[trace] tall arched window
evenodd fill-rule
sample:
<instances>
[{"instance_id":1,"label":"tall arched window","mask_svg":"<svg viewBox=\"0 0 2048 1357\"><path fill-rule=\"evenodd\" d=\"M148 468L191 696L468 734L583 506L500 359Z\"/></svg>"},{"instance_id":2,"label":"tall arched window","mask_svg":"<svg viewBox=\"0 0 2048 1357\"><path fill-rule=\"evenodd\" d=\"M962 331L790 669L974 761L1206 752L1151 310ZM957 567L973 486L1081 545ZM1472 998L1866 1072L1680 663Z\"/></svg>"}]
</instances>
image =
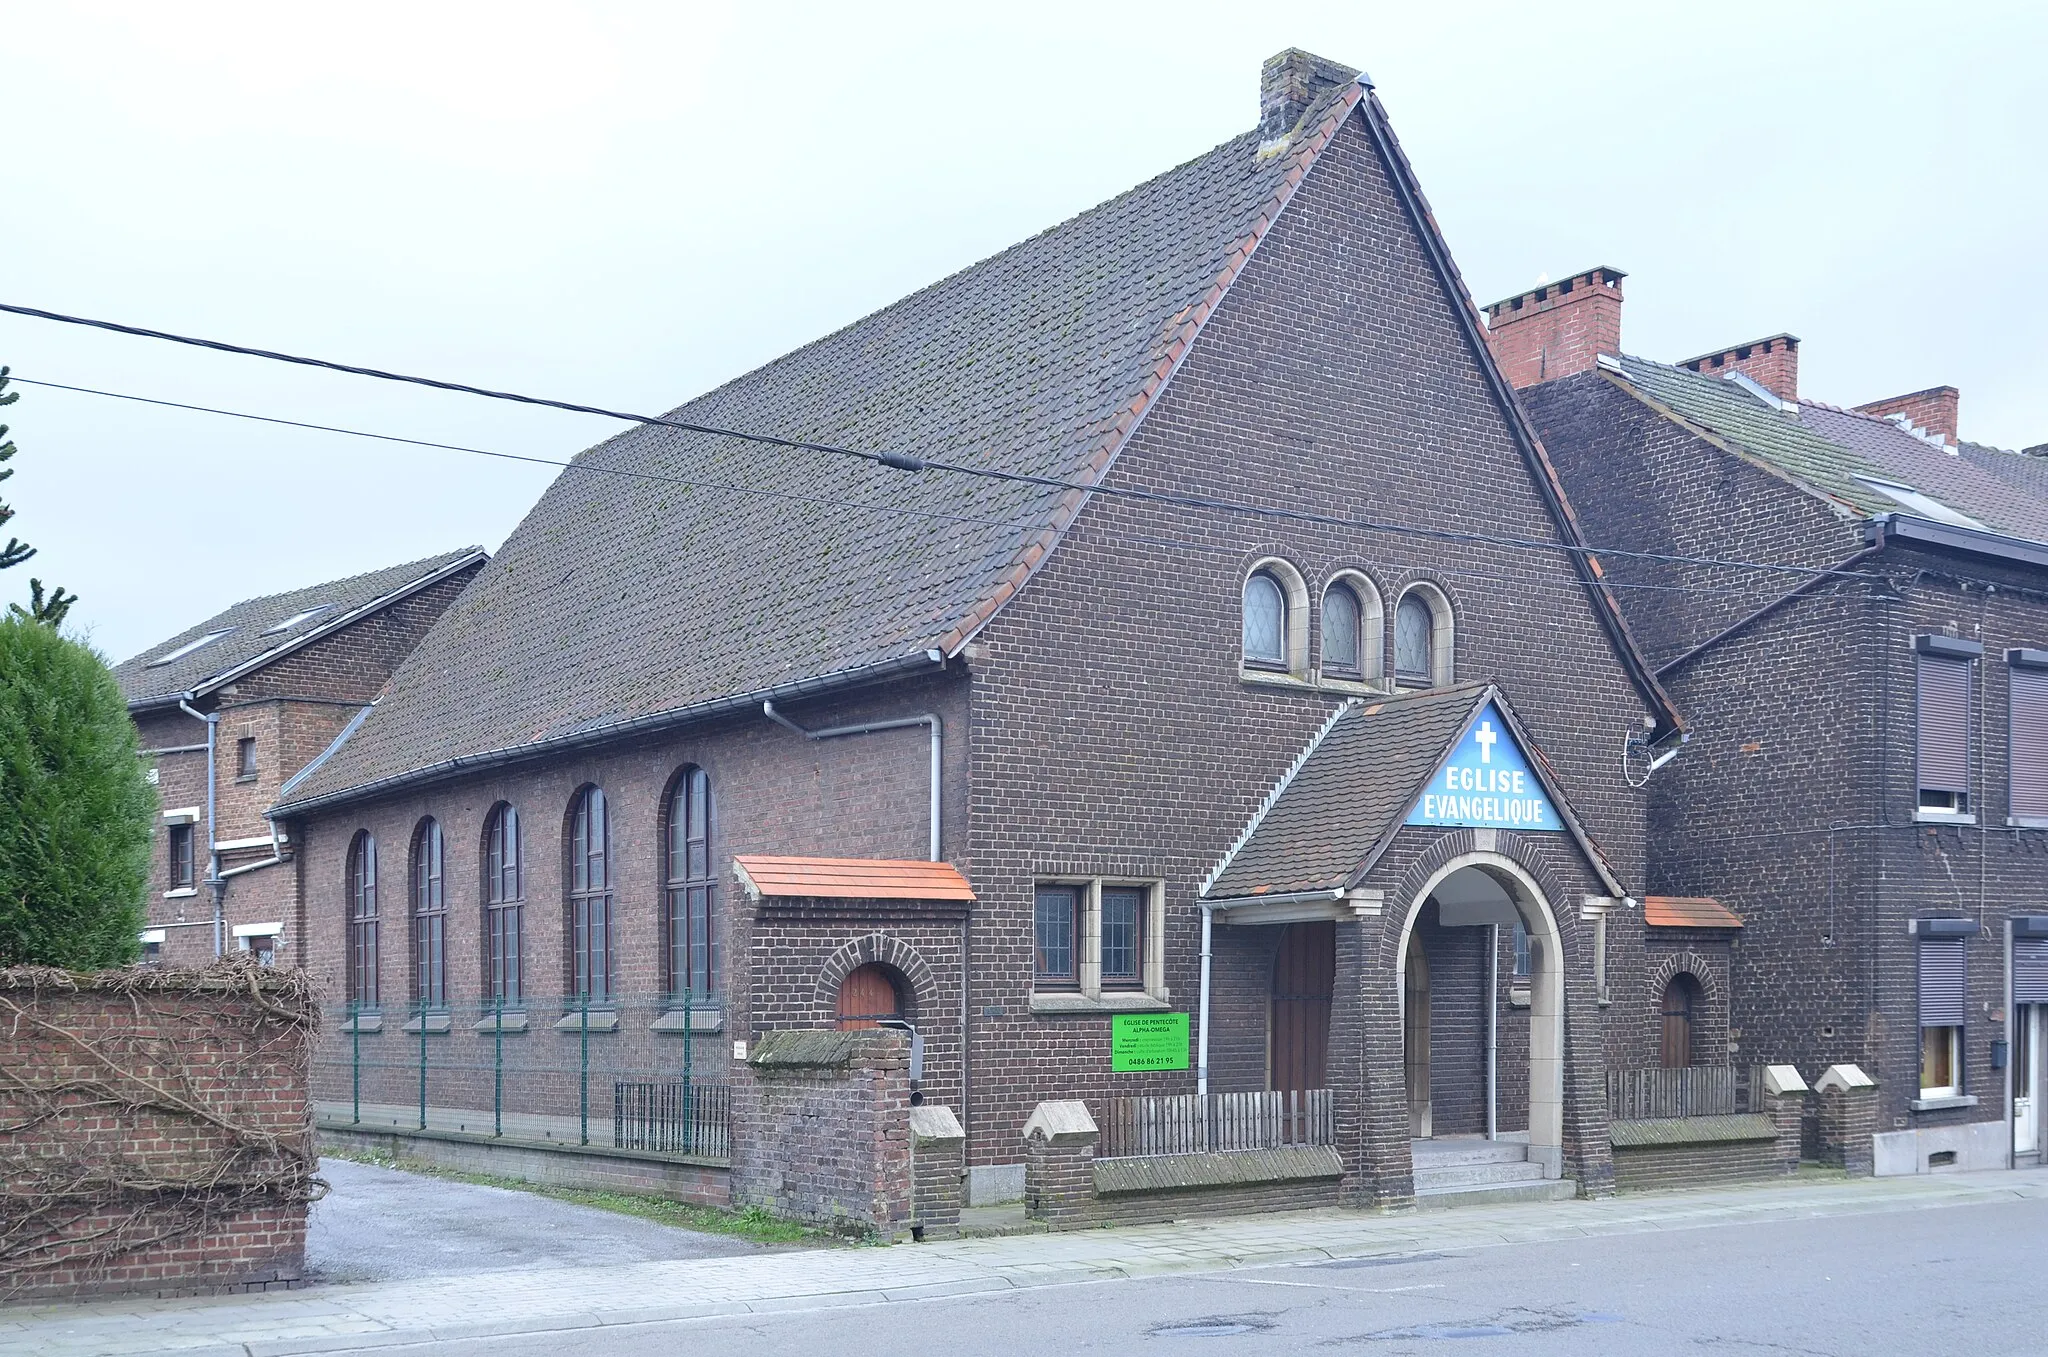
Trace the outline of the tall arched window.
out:
<instances>
[{"instance_id":1,"label":"tall arched window","mask_svg":"<svg viewBox=\"0 0 2048 1357\"><path fill-rule=\"evenodd\" d=\"M603 791L593 785L580 790L572 806L568 836L568 935L570 958L570 993L580 1000L607 1002L613 995L613 905L608 806Z\"/></svg>"},{"instance_id":2,"label":"tall arched window","mask_svg":"<svg viewBox=\"0 0 2048 1357\"><path fill-rule=\"evenodd\" d=\"M1434 587L1420 583L1403 594L1396 608L1394 634L1396 683L1408 687L1424 687L1452 682L1452 649L1451 616L1448 603Z\"/></svg>"},{"instance_id":3,"label":"tall arched window","mask_svg":"<svg viewBox=\"0 0 2048 1357\"><path fill-rule=\"evenodd\" d=\"M1350 585L1334 584L1325 592L1322 613L1322 666L1324 671L1342 677L1361 677L1363 672L1362 620L1363 612L1358 595Z\"/></svg>"},{"instance_id":4,"label":"tall arched window","mask_svg":"<svg viewBox=\"0 0 2048 1357\"><path fill-rule=\"evenodd\" d=\"M375 838L366 831L359 831L352 842L347 861L348 924L347 991L350 1001L359 1008L375 1008L379 1001L378 942L377 848Z\"/></svg>"},{"instance_id":5,"label":"tall arched window","mask_svg":"<svg viewBox=\"0 0 2048 1357\"><path fill-rule=\"evenodd\" d=\"M415 1001L424 1009L445 1009L447 1002L446 977L446 901L443 872L444 864L443 834L437 821L430 817L421 821L414 834L410 855L413 926L413 980Z\"/></svg>"},{"instance_id":6,"label":"tall arched window","mask_svg":"<svg viewBox=\"0 0 2048 1357\"><path fill-rule=\"evenodd\" d=\"M715 885L711 861L711 795L708 777L702 769L691 767L676 777L666 810L667 826L665 861L668 990L672 997L688 994L699 999L709 996L715 973L712 927Z\"/></svg>"},{"instance_id":7,"label":"tall arched window","mask_svg":"<svg viewBox=\"0 0 2048 1357\"><path fill-rule=\"evenodd\" d=\"M485 965L488 998L510 1007L522 1002L523 940L523 878L520 820L515 808L502 802L492 809L486 828L484 859Z\"/></svg>"},{"instance_id":8,"label":"tall arched window","mask_svg":"<svg viewBox=\"0 0 2048 1357\"><path fill-rule=\"evenodd\" d=\"M1286 593L1281 583L1270 571L1261 569L1247 577L1243 595L1243 658L1248 664L1285 668L1287 661L1287 622Z\"/></svg>"}]
</instances>

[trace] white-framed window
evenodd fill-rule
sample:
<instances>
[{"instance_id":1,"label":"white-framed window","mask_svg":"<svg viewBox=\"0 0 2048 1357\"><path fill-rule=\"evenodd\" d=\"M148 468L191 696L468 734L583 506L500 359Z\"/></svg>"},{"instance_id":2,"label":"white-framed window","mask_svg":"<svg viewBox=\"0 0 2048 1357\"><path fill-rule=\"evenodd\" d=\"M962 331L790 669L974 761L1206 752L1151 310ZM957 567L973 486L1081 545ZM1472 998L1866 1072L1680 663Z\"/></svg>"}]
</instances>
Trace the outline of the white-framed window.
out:
<instances>
[{"instance_id":1,"label":"white-framed window","mask_svg":"<svg viewBox=\"0 0 2048 1357\"><path fill-rule=\"evenodd\" d=\"M1394 622L1394 678L1400 687L1429 687L1446 685L1454 681L1454 620L1449 600L1435 585L1418 582L1403 592L1396 606Z\"/></svg>"},{"instance_id":2,"label":"white-framed window","mask_svg":"<svg viewBox=\"0 0 2048 1357\"><path fill-rule=\"evenodd\" d=\"M1308 631L1309 593L1300 572L1288 562L1273 556L1256 561L1244 579L1241 601L1242 626L1240 668L1247 676L1264 674L1304 679L1308 677Z\"/></svg>"},{"instance_id":3,"label":"white-framed window","mask_svg":"<svg viewBox=\"0 0 2048 1357\"><path fill-rule=\"evenodd\" d=\"M1164 898L1160 882L1114 878L1052 878L1034 884L1033 995L1055 995L1108 1003L1121 999L1168 1000L1164 979Z\"/></svg>"},{"instance_id":4,"label":"white-framed window","mask_svg":"<svg viewBox=\"0 0 2048 1357\"><path fill-rule=\"evenodd\" d=\"M1922 1100L1964 1096L1964 1035L1967 1016L1967 938L1930 933L1923 922L1917 946L1917 1001L1921 1048L1920 1098Z\"/></svg>"},{"instance_id":5,"label":"white-framed window","mask_svg":"<svg viewBox=\"0 0 2048 1357\"><path fill-rule=\"evenodd\" d=\"M284 928L282 921L234 926L232 933L237 951L252 955L261 965L271 966L277 963L277 953Z\"/></svg>"},{"instance_id":6,"label":"white-framed window","mask_svg":"<svg viewBox=\"0 0 2048 1357\"><path fill-rule=\"evenodd\" d=\"M1371 580L1357 571L1347 570L1336 573L1324 587L1321 609L1319 677L1326 680L1376 685L1383 682L1384 665L1383 654L1384 617L1381 596Z\"/></svg>"}]
</instances>

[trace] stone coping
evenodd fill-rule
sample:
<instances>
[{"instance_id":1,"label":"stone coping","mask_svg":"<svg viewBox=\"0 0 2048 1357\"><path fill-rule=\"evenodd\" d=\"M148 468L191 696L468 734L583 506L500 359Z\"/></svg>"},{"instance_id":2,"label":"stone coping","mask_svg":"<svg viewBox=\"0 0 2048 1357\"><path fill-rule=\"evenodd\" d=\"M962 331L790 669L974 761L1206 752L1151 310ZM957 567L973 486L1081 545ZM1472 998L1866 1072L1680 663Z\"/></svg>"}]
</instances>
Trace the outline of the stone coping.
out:
<instances>
[{"instance_id":1,"label":"stone coping","mask_svg":"<svg viewBox=\"0 0 2048 1357\"><path fill-rule=\"evenodd\" d=\"M686 1165L724 1170L729 1168L728 1160L714 1157L620 1148L607 1145L584 1145L554 1140L537 1140L440 1129L362 1124L321 1117L315 1121L315 1132L340 1136L426 1140L525 1151L538 1151L567 1156L587 1156L634 1161Z\"/></svg>"},{"instance_id":2,"label":"stone coping","mask_svg":"<svg viewBox=\"0 0 2048 1357\"><path fill-rule=\"evenodd\" d=\"M1769 1116L1752 1113L1723 1115L1614 1121L1610 1123L1610 1142L1614 1149L1724 1142L1776 1140L1779 1130Z\"/></svg>"},{"instance_id":3,"label":"stone coping","mask_svg":"<svg viewBox=\"0 0 2048 1357\"><path fill-rule=\"evenodd\" d=\"M1095 1190L1099 1196L1197 1188L1239 1186L1342 1177L1344 1167L1334 1146L1296 1146L1257 1150L1098 1159L1093 1164Z\"/></svg>"}]
</instances>

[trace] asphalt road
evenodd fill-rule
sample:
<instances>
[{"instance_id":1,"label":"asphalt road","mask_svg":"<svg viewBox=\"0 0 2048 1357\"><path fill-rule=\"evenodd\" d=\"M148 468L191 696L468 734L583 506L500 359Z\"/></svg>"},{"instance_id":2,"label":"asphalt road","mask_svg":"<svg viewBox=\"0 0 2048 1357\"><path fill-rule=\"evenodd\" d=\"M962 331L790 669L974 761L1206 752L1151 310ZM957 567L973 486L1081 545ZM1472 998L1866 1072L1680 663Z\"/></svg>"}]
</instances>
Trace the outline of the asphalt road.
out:
<instances>
[{"instance_id":1,"label":"asphalt road","mask_svg":"<svg viewBox=\"0 0 2048 1357\"><path fill-rule=\"evenodd\" d=\"M464 1184L328 1157L321 1161L320 1172L332 1189L310 1212L307 1246L309 1268L321 1281L346 1283L725 1256L758 1252L757 1246L721 1235L689 1231L622 1214L560 1202L526 1192Z\"/></svg>"},{"instance_id":2,"label":"asphalt road","mask_svg":"<svg viewBox=\"0 0 2048 1357\"><path fill-rule=\"evenodd\" d=\"M1041 1357L1095 1352L1228 1357L1307 1352L1411 1353L1616 1354L1968 1354L1972 1357L2048 1353L2048 1288L2040 1280L2048 1246L2048 1202L2015 1202L1494 1247L1441 1254L1052 1287L1011 1293L774 1316L757 1315L406 1347L407 1354L508 1357L573 1352L580 1357L743 1352L751 1356L936 1352Z\"/></svg>"}]
</instances>

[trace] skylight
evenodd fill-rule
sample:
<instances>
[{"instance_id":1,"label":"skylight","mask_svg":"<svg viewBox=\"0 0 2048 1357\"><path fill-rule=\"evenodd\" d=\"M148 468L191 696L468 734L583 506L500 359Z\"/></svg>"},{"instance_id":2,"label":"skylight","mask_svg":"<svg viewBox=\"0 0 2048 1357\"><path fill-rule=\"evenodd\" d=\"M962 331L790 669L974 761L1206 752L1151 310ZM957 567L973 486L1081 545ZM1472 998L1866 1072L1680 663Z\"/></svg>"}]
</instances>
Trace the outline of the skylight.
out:
<instances>
[{"instance_id":1,"label":"skylight","mask_svg":"<svg viewBox=\"0 0 2048 1357\"><path fill-rule=\"evenodd\" d=\"M1944 504L1906 485L1858 476L1859 482L1893 500L1909 512L1917 516L1948 525L1988 531L1987 525Z\"/></svg>"},{"instance_id":2,"label":"skylight","mask_svg":"<svg viewBox=\"0 0 2048 1357\"><path fill-rule=\"evenodd\" d=\"M192 654L231 633L235 629L231 627L207 633L178 647L172 651L155 659L148 661L146 667L156 667L168 664Z\"/></svg>"},{"instance_id":3,"label":"skylight","mask_svg":"<svg viewBox=\"0 0 2048 1357\"><path fill-rule=\"evenodd\" d=\"M267 636L290 631L303 623L332 609L334 605L322 604L299 612L268 628L261 634Z\"/></svg>"}]
</instances>

